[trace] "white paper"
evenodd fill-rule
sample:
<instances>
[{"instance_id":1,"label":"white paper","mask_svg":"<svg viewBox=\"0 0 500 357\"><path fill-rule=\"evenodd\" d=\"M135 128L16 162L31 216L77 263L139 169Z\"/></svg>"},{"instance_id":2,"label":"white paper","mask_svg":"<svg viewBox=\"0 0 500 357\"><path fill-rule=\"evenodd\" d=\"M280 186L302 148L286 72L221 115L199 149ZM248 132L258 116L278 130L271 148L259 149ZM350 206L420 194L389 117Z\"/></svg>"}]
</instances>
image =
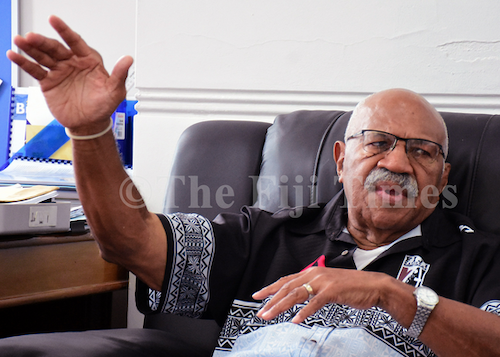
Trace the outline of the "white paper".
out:
<instances>
[{"instance_id":1,"label":"white paper","mask_svg":"<svg viewBox=\"0 0 500 357\"><path fill-rule=\"evenodd\" d=\"M13 120L11 123L11 133L9 157L10 157L18 151L25 145L26 137L26 120Z\"/></svg>"},{"instance_id":2,"label":"white paper","mask_svg":"<svg viewBox=\"0 0 500 357\"><path fill-rule=\"evenodd\" d=\"M28 104L26 110L26 117L28 122L32 125L41 125L45 126L54 120L54 117L50 111L48 107L45 99L39 87L28 87Z\"/></svg>"},{"instance_id":3,"label":"white paper","mask_svg":"<svg viewBox=\"0 0 500 357\"><path fill-rule=\"evenodd\" d=\"M35 184L44 185L69 186L75 187L75 182L73 166L70 164L47 162L43 162L23 160L16 159L6 168L2 171L0 171L0 183L7 183Z\"/></svg>"}]
</instances>

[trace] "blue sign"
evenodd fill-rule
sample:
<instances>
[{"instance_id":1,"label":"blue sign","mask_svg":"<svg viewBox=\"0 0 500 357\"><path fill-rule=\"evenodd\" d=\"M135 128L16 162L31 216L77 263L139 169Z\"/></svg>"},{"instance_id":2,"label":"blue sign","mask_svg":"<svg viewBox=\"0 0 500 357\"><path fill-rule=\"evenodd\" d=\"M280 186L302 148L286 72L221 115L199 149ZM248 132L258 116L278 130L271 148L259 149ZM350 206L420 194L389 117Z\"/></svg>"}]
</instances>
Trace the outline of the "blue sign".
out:
<instances>
[{"instance_id":1,"label":"blue sign","mask_svg":"<svg viewBox=\"0 0 500 357\"><path fill-rule=\"evenodd\" d=\"M0 164L4 162L8 159L9 151L9 147L11 108L12 85L11 78L11 63L7 58L5 54L7 50L11 48L11 0L0 0L0 79L2 82L0 85Z\"/></svg>"}]
</instances>

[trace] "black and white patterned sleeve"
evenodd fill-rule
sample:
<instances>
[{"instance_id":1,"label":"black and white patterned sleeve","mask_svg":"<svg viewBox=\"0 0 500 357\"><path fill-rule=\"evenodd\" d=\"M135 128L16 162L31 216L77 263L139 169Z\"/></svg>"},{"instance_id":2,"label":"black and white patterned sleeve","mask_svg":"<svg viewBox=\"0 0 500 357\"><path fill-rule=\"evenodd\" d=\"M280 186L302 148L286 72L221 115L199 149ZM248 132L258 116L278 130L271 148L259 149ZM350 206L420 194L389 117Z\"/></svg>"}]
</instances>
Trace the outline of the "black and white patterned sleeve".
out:
<instances>
[{"instance_id":1,"label":"black and white patterned sleeve","mask_svg":"<svg viewBox=\"0 0 500 357\"><path fill-rule=\"evenodd\" d=\"M209 282L210 273L212 268L215 250L215 240L211 222L203 216L196 214L175 213L160 216L166 232L168 241L168 250L167 265L163 287L161 292L150 288L138 280L136 296L137 304L140 311L145 314L159 312L168 313L197 318L201 316L205 310L210 299Z\"/></svg>"}]
</instances>

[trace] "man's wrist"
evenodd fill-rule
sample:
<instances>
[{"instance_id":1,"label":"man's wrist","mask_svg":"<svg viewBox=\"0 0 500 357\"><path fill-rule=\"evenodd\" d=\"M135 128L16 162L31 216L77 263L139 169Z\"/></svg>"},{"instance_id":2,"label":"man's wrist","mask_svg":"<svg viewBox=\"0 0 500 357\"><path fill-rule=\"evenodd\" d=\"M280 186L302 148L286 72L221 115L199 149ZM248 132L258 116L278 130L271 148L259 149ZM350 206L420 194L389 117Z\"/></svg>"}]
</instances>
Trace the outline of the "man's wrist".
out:
<instances>
[{"instance_id":1,"label":"man's wrist","mask_svg":"<svg viewBox=\"0 0 500 357\"><path fill-rule=\"evenodd\" d=\"M408 327L413 320L416 310L415 298L413 295L414 287L387 275L387 281L382 281L378 284L380 288L379 292L380 298L377 307L378 307L388 312L397 322L403 326Z\"/></svg>"},{"instance_id":2,"label":"man's wrist","mask_svg":"<svg viewBox=\"0 0 500 357\"><path fill-rule=\"evenodd\" d=\"M75 133L71 132L69 128L65 128L65 132L68 137L74 140L89 140L97 138L102 136L106 134L113 126L113 120L111 117L109 123L103 130L91 134L83 135L73 134Z\"/></svg>"},{"instance_id":3,"label":"man's wrist","mask_svg":"<svg viewBox=\"0 0 500 357\"><path fill-rule=\"evenodd\" d=\"M435 307L439 302L439 298L437 294L431 289L424 286L419 286L413 293L416 299L417 305L417 310L414 318L411 324L406 333L410 337L418 338L427 322L430 315Z\"/></svg>"}]
</instances>

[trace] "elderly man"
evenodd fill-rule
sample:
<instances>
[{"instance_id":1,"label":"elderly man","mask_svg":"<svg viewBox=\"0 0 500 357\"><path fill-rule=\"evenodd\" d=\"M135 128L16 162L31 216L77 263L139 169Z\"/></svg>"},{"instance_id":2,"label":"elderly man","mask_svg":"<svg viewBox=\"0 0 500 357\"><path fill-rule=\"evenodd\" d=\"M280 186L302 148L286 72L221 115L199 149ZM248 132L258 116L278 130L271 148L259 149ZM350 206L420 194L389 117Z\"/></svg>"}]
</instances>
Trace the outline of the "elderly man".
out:
<instances>
[{"instance_id":1,"label":"elderly man","mask_svg":"<svg viewBox=\"0 0 500 357\"><path fill-rule=\"evenodd\" d=\"M110 127L109 117L125 95L124 81L133 59L124 56L110 75L104 70L100 56L57 17L49 20L70 48L37 34L15 37L15 44L37 62L32 62L13 52L7 53L10 59L39 81L51 111L72 138L78 190L94 235L100 246L103 258L120 264L134 272L141 282L138 294L138 307L145 313L171 313L194 317L211 317L223 326L214 355L257 356L306 355L401 356L473 356L500 356L500 318L483 310L500 302L500 286L497 275L500 270L498 239L488 239L484 233L462 234L458 228L459 224L473 225L464 217L449 216L436 207L439 193L445 188L450 167L445 161L448 148L446 126L437 111L419 95L406 90L388 90L372 95L358 105L348 125L344 142L335 143L334 156L344 191L321 208L306 208L301 216L285 210L272 214L250 207L243 208L242 214L222 214L212 222L195 214L157 215L123 200L120 190L130 181L122 167ZM36 341L62 341L70 351L72 341L88 341L84 355L135 355L141 348L149 354L174 354L164 337L147 338L148 332L138 332L137 338L110 336L114 350L107 344L96 347L105 332L98 339L95 334L42 336ZM203 250L204 265L179 254L186 234ZM29 338L2 340L0 348L17 343L27 346ZM341 204L344 194L347 200L347 209ZM56 346L52 346L51 355L57 355Z\"/></svg>"}]
</instances>

